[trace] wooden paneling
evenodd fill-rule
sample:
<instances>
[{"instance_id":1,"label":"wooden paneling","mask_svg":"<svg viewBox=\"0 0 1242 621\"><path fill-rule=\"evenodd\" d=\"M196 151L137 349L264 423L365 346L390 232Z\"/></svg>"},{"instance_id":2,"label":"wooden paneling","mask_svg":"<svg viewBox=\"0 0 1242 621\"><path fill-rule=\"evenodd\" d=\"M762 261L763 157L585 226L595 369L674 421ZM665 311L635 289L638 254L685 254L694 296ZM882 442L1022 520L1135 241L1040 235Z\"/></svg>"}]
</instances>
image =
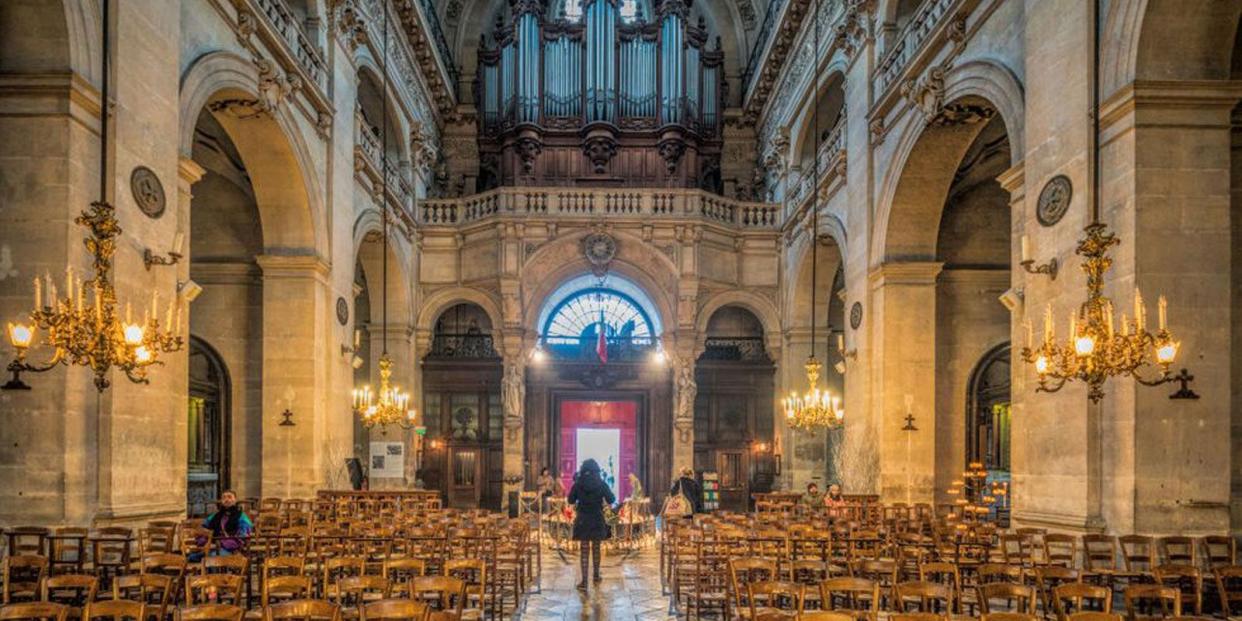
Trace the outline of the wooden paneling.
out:
<instances>
[{"instance_id":1,"label":"wooden paneling","mask_svg":"<svg viewBox=\"0 0 1242 621\"><path fill-rule=\"evenodd\" d=\"M696 366L697 393L695 403L695 471L720 471L726 465L738 463L745 474L743 484L721 487L721 510L746 511L751 494L769 491L772 484L771 474L760 468L771 457L752 452L753 442L764 442L770 447L773 439L774 391L774 367L770 364L742 362L700 360Z\"/></svg>"}]
</instances>

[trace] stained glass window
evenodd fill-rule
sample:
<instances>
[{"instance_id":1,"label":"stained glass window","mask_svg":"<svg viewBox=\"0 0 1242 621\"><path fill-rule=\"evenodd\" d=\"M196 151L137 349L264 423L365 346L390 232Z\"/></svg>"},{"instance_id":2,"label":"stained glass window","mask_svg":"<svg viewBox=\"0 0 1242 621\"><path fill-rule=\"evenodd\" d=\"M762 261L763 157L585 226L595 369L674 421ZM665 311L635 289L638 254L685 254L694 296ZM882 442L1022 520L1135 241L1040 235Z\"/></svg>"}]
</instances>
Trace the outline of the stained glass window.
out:
<instances>
[{"instance_id":1,"label":"stained glass window","mask_svg":"<svg viewBox=\"0 0 1242 621\"><path fill-rule=\"evenodd\" d=\"M567 298L553 311L544 328L544 340L550 344L575 344L598 337L598 332L601 321L605 327L605 336L611 338L615 337L628 339L635 343L648 343L652 341L653 331L649 318L632 298L618 291L604 288L593 288L581 291Z\"/></svg>"}]
</instances>

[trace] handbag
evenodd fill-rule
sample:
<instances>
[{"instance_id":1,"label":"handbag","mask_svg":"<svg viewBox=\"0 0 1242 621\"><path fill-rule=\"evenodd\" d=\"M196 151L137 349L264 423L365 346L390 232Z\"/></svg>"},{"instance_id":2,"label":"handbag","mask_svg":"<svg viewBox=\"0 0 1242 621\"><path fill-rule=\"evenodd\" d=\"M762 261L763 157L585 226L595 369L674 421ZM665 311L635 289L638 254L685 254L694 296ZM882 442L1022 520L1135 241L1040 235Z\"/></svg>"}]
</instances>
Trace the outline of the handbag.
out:
<instances>
[{"instance_id":1,"label":"handbag","mask_svg":"<svg viewBox=\"0 0 1242 621\"><path fill-rule=\"evenodd\" d=\"M692 514L693 509L689 501L685 498L684 494L679 493L667 496L660 514L665 518L683 518Z\"/></svg>"}]
</instances>

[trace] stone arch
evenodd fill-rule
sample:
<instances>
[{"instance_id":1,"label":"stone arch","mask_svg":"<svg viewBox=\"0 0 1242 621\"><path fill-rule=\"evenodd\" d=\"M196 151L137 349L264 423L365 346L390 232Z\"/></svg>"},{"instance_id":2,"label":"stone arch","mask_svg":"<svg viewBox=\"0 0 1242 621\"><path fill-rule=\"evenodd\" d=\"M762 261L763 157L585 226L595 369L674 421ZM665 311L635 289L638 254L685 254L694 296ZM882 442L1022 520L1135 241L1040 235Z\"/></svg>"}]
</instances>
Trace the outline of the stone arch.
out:
<instances>
[{"instance_id":1,"label":"stone arch","mask_svg":"<svg viewBox=\"0 0 1242 621\"><path fill-rule=\"evenodd\" d=\"M930 126L921 115L912 110L895 130L898 140L891 166L885 173L879 194L879 207L871 253L871 265L878 265L891 260L934 260L939 218L952 180L963 155L984 126L983 122L945 126ZM1023 124L1024 112L1021 87L1014 75L1004 67L991 61L971 61L951 70L945 78L944 102L982 105L994 109L1004 123L1009 140L1011 161L1021 161L1023 154Z\"/></svg>"},{"instance_id":2,"label":"stone arch","mask_svg":"<svg viewBox=\"0 0 1242 621\"><path fill-rule=\"evenodd\" d=\"M399 159L404 162L410 159L408 138L410 131L407 120L416 116L413 112L409 110L393 88L391 82L386 93L379 93L383 88L383 71L369 52L365 53L360 52L366 46L360 46L358 57L358 70L356 76L356 92L361 96L365 80L369 81L380 96L386 98L390 125L390 129L393 133L393 141L397 149Z\"/></svg>"},{"instance_id":3,"label":"stone arch","mask_svg":"<svg viewBox=\"0 0 1242 621\"><path fill-rule=\"evenodd\" d=\"M704 348L709 320L719 310L727 306L735 306L747 310L757 318L762 326L765 346L770 356L779 361L782 330L782 324L778 310L770 300L753 292L737 289L733 289L716 293L701 305L696 322L695 358L701 354Z\"/></svg>"},{"instance_id":4,"label":"stone arch","mask_svg":"<svg viewBox=\"0 0 1242 621\"><path fill-rule=\"evenodd\" d=\"M679 272L671 258L633 235L614 231L617 242L617 255L610 267L610 271L630 280L647 294L653 305L665 332L670 333L679 324L676 303L678 289L677 285ZM532 334L539 333L538 314L544 300L564 282L579 275L591 273L592 266L582 254L580 244L585 234L571 235L546 244L525 261L522 279L524 327Z\"/></svg>"},{"instance_id":5,"label":"stone arch","mask_svg":"<svg viewBox=\"0 0 1242 621\"><path fill-rule=\"evenodd\" d=\"M1108 3L1108 11L1103 17L1101 49L1101 93L1104 98L1136 80L1154 80L1229 79L1234 45L1242 4L1209 0L1134 0L1130 2Z\"/></svg>"},{"instance_id":6,"label":"stone arch","mask_svg":"<svg viewBox=\"0 0 1242 621\"><path fill-rule=\"evenodd\" d=\"M469 303L477 305L484 310L492 324L495 341L498 347L504 343L501 337L503 322L503 316L499 302L488 293L479 289L468 287L449 287L432 293L425 298L419 309L416 324L417 331L431 334L434 329L436 320L448 309L459 303Z\"/></svg>"},{"instance_id":7,"label":"stone arch","mask_svg":"<svg viewBox=\"0 0 1242 621\"><path fill-rule=\"evenodd\" d=\"M787 329L795 325L798 306L797 299L805 289L809 275L810 236L799 234L787 247L785 269L788 277L784 279L782 312L780 316L783 326ZM820 213L820 236L827 235L836 245L838 264L843 265L848 254L845 242L845 232L841 221L833 214ZM821 282L825 278L821 274Z\"/></svg>"},{"instance_id":8,"label":"stone arch","mask_svg":"<svg viewBox=\"0 0 1242 621\"><path fill-rule=\"evenodd\" d=\"M381 319L383 310L382 301L383 291L379 276L382 272L383 247L380 239L371 239L382 234L382 223L375 208L361 214L356 223L354 234L354 255L356 263L360 264L367 278L372 323L376 323ZM408 324L414 320L412 278L409 273L408 253L395 231L391 231L388 248L388 276L387 280L389 320Z\"/></svg>"},{"instance_id":9,"label":"stone arch","mask_svg":"<svg viewBox=\"0 0 1242 621\"><path fill-rule=\"evenodd\" d=\"M838 85L844 91L846 63L842 53L838 50L834 52L825 71L826 77L819 81L820 88L816 89L814 80L808 83L808 87L802 94L789 125L790 145L786 160L792 164L798 164L806 140L814 140L814 135L808 130L808 126L812 121L814 109L831 88ZM820 117L820 129L832 129L827 126L832 120ZM842 92L842 103L844 105L844 92ZM842 104L841 114L846 112Z\"/></svg>"},{"instance_id":10,"label":"stone arch","mask_svg":"<svg viewBox=\"0 0 1242 621\"><path fill-rule=\"evenodd\" d=\"M327 257L323 211L314 174L315 166L297 125L287 106L281 105L274 113L258 118L240 119L226 112L213 113L233 141L246 164L259 206L267 251L274 254L312 253ZM200 111L211 104L236 99L254 99L258 97L258 72L254 64L231 52L217 51L203 55L191 64L182 78L179 107L181 121L179 146L183 157L191 158L196 120Z\"/></svg>"}]
</instances>

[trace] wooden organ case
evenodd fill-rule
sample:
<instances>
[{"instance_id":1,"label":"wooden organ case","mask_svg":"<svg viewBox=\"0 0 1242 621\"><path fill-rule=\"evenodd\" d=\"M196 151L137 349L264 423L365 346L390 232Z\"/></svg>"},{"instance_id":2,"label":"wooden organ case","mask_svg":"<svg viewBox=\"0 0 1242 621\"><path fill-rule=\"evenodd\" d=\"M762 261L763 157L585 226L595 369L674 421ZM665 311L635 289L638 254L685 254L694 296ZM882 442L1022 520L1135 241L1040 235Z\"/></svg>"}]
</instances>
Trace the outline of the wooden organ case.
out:
<instances>
[{"instance_id":1,"label":"wooden organ case","mask_svg":"<svg viewBox=\"0 0 1242 621\"><path fill-rule=\"evenodd\" d=\"M721 110L726 88L719 37L715 37L714 49L706 50L709 37L702 19L690 25L690 0L657 0L654 20L645 20L640 12L631 21L622 20L616 0L583 0L582 20L546 19L542 0L510 0L511 19L498 21L492 37L481 42L477 90L479 114L480 191L499 186L557 186L696 187L720 193Z\"/></svg>"}]
</instances>

